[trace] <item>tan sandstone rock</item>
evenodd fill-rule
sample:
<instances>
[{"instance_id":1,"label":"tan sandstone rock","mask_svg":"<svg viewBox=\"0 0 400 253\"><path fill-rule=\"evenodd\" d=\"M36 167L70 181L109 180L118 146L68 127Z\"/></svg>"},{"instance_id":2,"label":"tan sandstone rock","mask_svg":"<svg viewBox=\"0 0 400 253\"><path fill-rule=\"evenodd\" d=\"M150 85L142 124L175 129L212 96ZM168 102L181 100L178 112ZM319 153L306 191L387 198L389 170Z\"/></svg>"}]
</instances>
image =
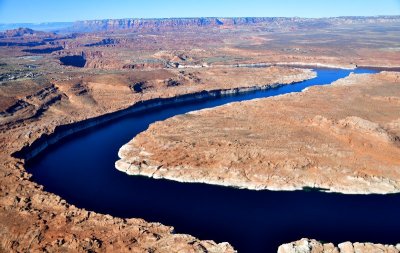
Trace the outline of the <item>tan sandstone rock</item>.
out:
<instances>
[{"instance_id":1,"label":"tan sandstone rock","mask_svg":"<svg viewBox=\"0 0 400 253\"><path fill-rule=\"evenodd\" d=\"M281 245L278 249L278 253L398 253L399 251L398 246L367 243L357 243L346 242L340 243L337 247L330 243L322 243L313 239L308 239L304 238L294 242Z\"/></svg>"}]
</instances>

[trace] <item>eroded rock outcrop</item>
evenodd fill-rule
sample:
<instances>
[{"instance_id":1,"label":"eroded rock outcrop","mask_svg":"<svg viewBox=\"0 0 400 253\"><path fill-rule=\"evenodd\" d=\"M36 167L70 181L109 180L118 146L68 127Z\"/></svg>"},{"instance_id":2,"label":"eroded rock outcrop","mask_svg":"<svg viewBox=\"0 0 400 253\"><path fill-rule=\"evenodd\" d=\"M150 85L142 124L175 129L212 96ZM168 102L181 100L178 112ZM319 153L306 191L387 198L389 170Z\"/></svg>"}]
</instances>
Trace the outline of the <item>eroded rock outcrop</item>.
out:
<instances>
[{"instance_id":1,"label":"eroded rock outcrop","mask_svg":"<svg viewBox=\"0 0 400 253\"><path fill-rule=\"evenodd\" d=\"M357 243L345 242L341 243L336 246L331 243L324 243L317 241L313 239L308 239L304 238L294 242L281 245L278 249L278 253L375 253L379 252L386 253L396 253L400 252L400 244L394 245L388 245L368 243Z\"/></svg>"}]
</instances>

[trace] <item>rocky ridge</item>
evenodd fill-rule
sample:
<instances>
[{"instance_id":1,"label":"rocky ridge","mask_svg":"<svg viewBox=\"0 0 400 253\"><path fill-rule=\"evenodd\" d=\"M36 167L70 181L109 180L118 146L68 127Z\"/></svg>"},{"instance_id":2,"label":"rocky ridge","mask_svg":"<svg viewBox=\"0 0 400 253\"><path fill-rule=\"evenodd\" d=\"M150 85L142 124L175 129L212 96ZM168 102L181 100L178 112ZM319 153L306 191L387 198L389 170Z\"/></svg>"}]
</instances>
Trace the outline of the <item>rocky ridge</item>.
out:
<instances>
[{"instance_id":1,"label":"rocky ridge","mask_svg":"<svg viewBox=\"0 0 400 253\"><path fill-rule=\"evenodd\" d=\"M91 20L79 21L75 22L70 29L74 31L107 31L128 29L136 31L160 31L180 29L195 29L204 27L208 28L256 25L264 25L272 29L278 28L281 29L292 29L295 27L298 29L304 29L312 26L323 27L334 25L347 24L379 24L399 21L399 16L378 16L376 17L347 17L325 18L315 19L305 18L265 17L237 17L233 18L225 17L211 17L189 18L175 18L153 19L138 19L134 18L120 19Z\"/></svg>"}]
</instances>

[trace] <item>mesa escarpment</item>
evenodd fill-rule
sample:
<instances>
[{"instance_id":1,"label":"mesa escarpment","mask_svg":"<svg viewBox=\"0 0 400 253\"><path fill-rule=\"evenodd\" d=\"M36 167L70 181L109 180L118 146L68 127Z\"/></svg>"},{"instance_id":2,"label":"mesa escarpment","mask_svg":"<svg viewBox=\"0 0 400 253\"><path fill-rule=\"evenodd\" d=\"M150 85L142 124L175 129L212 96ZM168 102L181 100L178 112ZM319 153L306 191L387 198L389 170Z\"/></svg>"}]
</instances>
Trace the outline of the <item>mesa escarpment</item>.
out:
<instances>
[{"instance_id":1,"label":"mesa escarpment","mask_svg":"<svg viewBox=\"0 0 400 253\"><path fill-rule=\"evenodd\" d=\"M81 58L85 61L74 66L90 69L120 70L176 68L196 68L214 66L232 66L244 64L251 66L282 64L313 66L330 66L352 68L357 66L400 67L399 52L397 48L397 27L400 22L397 16L381 17L311 19L295 18L217 18L141 20L135 19L88 21L80 22L83 27L87 26L95 31L84 33L58 34L22 29L11 30L0 34L0 54L9 57L21 57L41 54L47 61L42 62L48 67L54 68L53 63L63 64L63 57Z\"/></svg>"},{"instance_id":2,"label":"mesa escarpment","mask_svg":"<svg viewBox=\"0 0 400 253\"><path fill-rule=\"evenodd\" d=\"M326 18L314 19L294 17L296 18L276 17L211 17L189 18L172 18L150 19L112 19L76 21L70 29L71 31L101 31L124 30L132 30L137 32L144 31L164 31L182 29L191 29L208 28L244 26L265 26L265 29L271 30L276 29L292 30L310 27L327 27L335 25L354 24L383 24L387 23L398 22L399 16L381 16L377 17L348 17Z\"/></svg>"},{"instance_id":3,"label":"mesa escarpment","mask_svg":"<svg viewBox=\"0 0 400 253\"><path fill-rule=\"evenodd\" d=\"M115 164L118 169L132 175L144 175L156 178L164 178L186 182L200 182L253 189L293 190L306 187L321 188L336 192L349 193L391 193L400 191L400 147L399 113L400 109L400 73L383 72L375 75L352 75L329 86L313 87L302 93L231 104L213 109L197 111L152 124L149 128L120 149L119 155L121 159Z\"/></svg>"}]
</instances>

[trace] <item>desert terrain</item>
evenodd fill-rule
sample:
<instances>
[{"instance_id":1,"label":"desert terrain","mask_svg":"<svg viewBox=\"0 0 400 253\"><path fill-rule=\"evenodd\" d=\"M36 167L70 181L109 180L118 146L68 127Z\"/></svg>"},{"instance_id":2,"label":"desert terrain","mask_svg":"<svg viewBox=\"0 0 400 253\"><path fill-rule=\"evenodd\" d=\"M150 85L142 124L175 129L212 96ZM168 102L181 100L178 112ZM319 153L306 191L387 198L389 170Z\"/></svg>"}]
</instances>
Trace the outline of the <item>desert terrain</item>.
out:
<instances>
[{"instance_id":1,"label":"desert terrain","mask_svg":"<svg viewBox=\"0 0 400 253\"><path fill-rule=\"evenodd\" d=\"M9 252L45 251L50 252L235 252L234 248L227 242L215 242L210 238L199 238L175 233L171 224L150 223L137 217L123 219L75 207L31 180L24 167L25 159L15 153L50 135L59 127L127 109L142 101L172 97L204 91L259 87L267 88L280 84L288 84L312 78L316 74L308 69L317 66L349 68L364 66L392 69L400 68L399 29L400 17L380 17L315 19L285 18L128 20L107 20L78 22L56 32L42 32L24 28L0 32L0 170L1 174L0 197L0 251ZM399 95L399 73L385 72L377 75L353 75L330 86L312 88L303 93L263 100L239 103L177 117L152 125L150 129L136 137L121 153L125 163L139 155L135 145L140 144L151 156L139 157L151 165L163 165L163 170L156 176L188 181L205 181L249 188L296 189L306 186L326 188L335 191L354 193L379 193L398 192L399 186ZM200 136L208 127L216 127L211 143ZM166 144L174 146L176 156L167 156L162 151ZM222 123L229 122L231 136L224 138ZM260 116L273 119L267 127L258 120ZM234 154L238 147L246 152L246 158ZM218 160L221 150L233 155ZM273 150L258 149L265 143L277 149ZM196 126L197 131L191 132L191 128L182 125ZM312 145L305 147L299 144L310 141ZM228 165L236 170L226 174ZM352 158L338 161L335 152L343 158ZM369 164L379 165L380 170L372 168ZM310 108L299 113L298 108ZM281 162L282 156L290 162ZM272 158L260 159L271 154ZM258 164L259 159L267 164ZM123 164L120 169L127 171Z\"/></svg>"},{"instance_id":2,"label":"desert terrain","mask_svg":"<svg viewBox=\"0 0 400 253\"><path fill-rule=\"evenodd\" d=\"M288 190L302 189L308 187L325 189L329 191L358 194L375 193L394 193L400 191L400 151L399 146L400 76L398 72L383 72L375 75L353 75L335 82L329 86L312 87L301 93L229 104L218 108L201 110L171 118L161 122L154 123L149 129L135 137L131 142L121 148L119 155L122 159L116 163L117 168L129 174L173 179L185 182L201 182L253 189Z\"/></svg>"}]
</instances>

